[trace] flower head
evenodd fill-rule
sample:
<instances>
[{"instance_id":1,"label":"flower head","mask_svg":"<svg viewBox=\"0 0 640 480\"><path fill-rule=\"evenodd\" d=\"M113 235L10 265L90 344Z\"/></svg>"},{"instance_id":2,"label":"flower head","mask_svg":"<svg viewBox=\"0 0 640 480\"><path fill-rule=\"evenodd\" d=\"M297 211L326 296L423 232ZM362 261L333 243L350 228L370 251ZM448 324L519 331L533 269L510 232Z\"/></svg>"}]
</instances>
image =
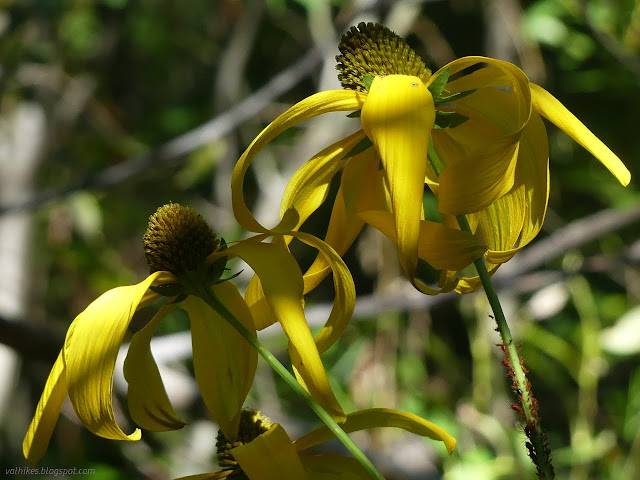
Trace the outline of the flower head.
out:
<instances>
[{"instance_id":1,"label":"flower head","mask_svg":"<svg viewBox=\"0 0 640 480\"><path fill-rule=\"evenodd\" d=\"M160 321L175 308L185 309L191 322L194 372L205 404L227 439L236 439L241 416L241 407L252 384L257 363L257 352L220 314L194 292L193 284L207 289L255 336L257 323L266 323L258 317L260 310L249 306L232 283L222 278L228 258L240 257L254 269L263 287L264 308L281 324L290 341L289 351L298 377L315 399L337 419L344 420L344 414L331 389L319 356L319 350L304 317L302 274L294 258L278 238L272 243L263 242L270 234L238 242L230 247L216 237L203 218L190 208L174 204L162 206L151 218L144 237L145 251L152 274L136 285L118 287L105 293L89 305L70 325L63 347L51 371L23 444L24 455L32 463L37 462L45 452L65 398L67 394L79 418L90 431L105 438L123 440L138 440L141 436L140 428L127 435L115 421L112 402L113 376L117 354L135 311L163 298L167 300L150 322L132 337L123 372L129 384L128 405L132 419L142 428L157 431L177 429L185 425L171 405L150 349L150 341ZM330 257L330 262L338 271L335 276L339 299L326 327L332 334L323 334L319 341L325 349L336 340L351 315L355 297L353 282L341 258L319 240L310 240L302 233L302 240L316 245Z\"/></svg>"},{"instance_id":2,"label":"flower head","mask_svg":"<svg viewBox=\"0 0 640 480\"><path fill-rule=\"evenodd\" d=\"M232 181L233 208L239 223L252 232L270 231L258 223L244 203L242 188L246 171L258 151L281 132L309 118L331 111L354 111L353 117L359 117L362 129L324 149L301 167L291 178L281 202L281 223L272 230L277 231L297 219L292 229L298 229L326 198L331 180L342 168L341 185L337 194L325 239L340 255L344 254L366 223L372 225L397 243L404 272L415 287L427 294L453 290L468 292L478 287L477 279L467 279L459 272L483 254L492 272L536 236L544 220L549 192L547 137L541 116L548 118L598 158L625 186L631 177L622 162L553 96L532 82L514 64L484 57L465 57L454 61L432 74L402 39L383 26L361 23L343 36L338 61L339 78L346 90L320 92L303 100L278 117L260 133L237 162ZM438 288L429 287L415 277L419 258L442 271ZM436 195L442 222L425 221L423 203L426 185ZM330 271L325 260L319 257L305 274L307 290L318 284ZM468 215L474 235L458 230L456 215Z\"/></svg>"},{"instance_id":3,"label":"flower head","mask_svg":"<svg viewBox=\"0 0 640 480\"><path fill-rule=\"evenodd\" d=\"M229 441L224 435L219 433L217 438L218 462L222 470L216 473L202 474L183 477L179 480L214 479L227 477L239 480L309 480L325 478L369 479L370 475L354 458L337 455L323 455L309 454L307 450L333 438L331 431L325 426L317 428L292 442L283 428L277 423L273 424L258 411L250 409L244 409L242 415L240 432L237 441ZM411 413L381 408L374 408L350 413L342 427L345 433L381 427L396 427L418 435L441 441L445 444L449 455L455 449L456 441L450 434L437 425Z\"/></svg>"},{"instance_id":4,"label":"flower head","mask_svg":"<svg viewBox=\"0 0 640 480\"><path fill-rule=\"evenodd\" d=\"M370 90L365 82L366 75L372 78L377 76L398 75L405 75L418 77L423 84L427 84L432 72L426 67L423 61L403 39L380 24L362 23L358 27L352 26L348 32L343 35L339 47L341 55L336 56L337 64L336 68L339 72L338 79L344 88L366 93Z\"/></svg>"}]
</instances>

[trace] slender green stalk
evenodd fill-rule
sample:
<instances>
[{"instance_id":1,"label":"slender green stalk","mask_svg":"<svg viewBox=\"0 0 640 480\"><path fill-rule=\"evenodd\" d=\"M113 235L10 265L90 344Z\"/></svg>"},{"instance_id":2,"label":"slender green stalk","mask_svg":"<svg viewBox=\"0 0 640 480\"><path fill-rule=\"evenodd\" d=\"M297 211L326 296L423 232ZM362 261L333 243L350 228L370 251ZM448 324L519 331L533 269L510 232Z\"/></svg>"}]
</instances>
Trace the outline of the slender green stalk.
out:
<instances>
[{"instance_id":1,"label":"slender green stalk","mask_svg":"<svg viewBox=\"0 0 640 480\"><path fill-rule=\"evenodd\" d=\"M531 384L527 378L523 360L519 355L517 346L514 342L506 319L483 258L479 258L474 263L493 313L502 342L501 346L506 358L506 366L510 371L526 424L525 431L531 443L526 444L531 457L538 470L539 479L550 480L555 479L555 474L551 459L550 450L540 423L538 412L538 404L531 390ZM465 216L457 216L458 222L462 230L472 232Z\"/></svg>"},{"instance_id":2,"label":"slender green stalk","mask_svg":"<svg viewBox=\"0 0 640 480\"><path fill-rule=\"evenodd\" d=\"M544 431L542 430L538 413L538 404L531 391L531 385L526 376L527 372L523 361L519 355L517 346L514 342L503 311L486 266L482 257L474 262L476 269L493 312L497 326L497 330L503 342L499 345L505 354L505 365L509 370L509 375L513 380L513 386L521 406L513 404L513 408L524 416L525 422L525 432L530 441L526 445L529 451L529 455L536 466L539 479L544 480L555 480L555 472L551 459L551 455ZM430 139L428 149L428 160L438 176L442 173L444 167L434 146L432 137ZM465 216L461 215L457 217L461 230L473 233Z\"/></svg>"},{"instance_id":3,"label":"slender green stalk","mask_svg":"<svg viewBox=\"0 0 640 480\"><path fill-rule=\"evenodd\" d=\"M263 346L260 342L210 290L199 286L193 286L196 294L225 319L264 359L291 388L294 392L305 400L310 407L369 473L371 477L380 480L385 480L384 476L380 473L367 457L324 409L298 382L283 364L279 362L271 352Z\"/></svg>"}]
</instances>

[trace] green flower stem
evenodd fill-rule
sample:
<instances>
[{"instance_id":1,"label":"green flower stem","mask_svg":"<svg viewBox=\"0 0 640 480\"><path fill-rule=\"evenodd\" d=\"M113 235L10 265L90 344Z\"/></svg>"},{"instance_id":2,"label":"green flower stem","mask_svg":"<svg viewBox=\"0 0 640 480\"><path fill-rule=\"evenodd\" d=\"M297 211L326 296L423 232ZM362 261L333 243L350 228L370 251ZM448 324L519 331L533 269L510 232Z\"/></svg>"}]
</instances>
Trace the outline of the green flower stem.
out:
<instances>
[{"instance_id":1,"label":"green flower stem","mask_svg":"<svg viewBox=\"0 0 640 480\"><path fill-rule=\"evenodd\" d=\"M498 297L493 285L485 263L482 257L473 262L477 271L497 323L497 330L501 337L503 350L506 358L507 366L510 370L521 407L522 413L526 423L525 432L531 443L527 443L530 456L538 471L538 477L542 480L555 480L555 474L551 459L550 449L547 443L545 434L541 427L538 412L538 404L531 391L531 386L526 376L522 360L519 355L517 346L514 342ZM428 160L438 176L442 173L444 167L434 146L431 136L428 147ZM461 230L473 233L465 216L461 215L457 217Z\"/></svg>"},{"instance_id":2,"label":"green flower stem","mask_svg":"<svg viewBox=\"0 0 640 480\"><path fill-rule=\"evenodd\" d=\"M551 460L550 451L543 431L540 424L537 401L533 396L530 383L527 378L524 369L522 360L518 352L518 348L513 339L503 311L486 266L482 257L473 262L475 266L489 302L494 314L498 332L502 340L502 345L508 365L507 366L513 374L514 385L516 386L526 425L525 431L531 442L532 451L530 454L534 463L538 469L539 479L550 480L555 479L554 469ZM463 215L457 217L461 230L472 233L467 218Z\"/></svg>"},{"instance_id":3,"label":"green flower stem","mask_svg":"<svg viewBox=\"0 0 640 480\"><path fill-rule=\"evenodd\" d=\"M211 291L205 288L197 288L194 294L196 294L225 319L264 359L291 388L297 394L305 400L310 407L369 473L371 477L380 480L385 480L384 477L337 423L333 419L330 415L298 382L282 363L268 350L259 341Z\"/></svg>"}]
</instances>

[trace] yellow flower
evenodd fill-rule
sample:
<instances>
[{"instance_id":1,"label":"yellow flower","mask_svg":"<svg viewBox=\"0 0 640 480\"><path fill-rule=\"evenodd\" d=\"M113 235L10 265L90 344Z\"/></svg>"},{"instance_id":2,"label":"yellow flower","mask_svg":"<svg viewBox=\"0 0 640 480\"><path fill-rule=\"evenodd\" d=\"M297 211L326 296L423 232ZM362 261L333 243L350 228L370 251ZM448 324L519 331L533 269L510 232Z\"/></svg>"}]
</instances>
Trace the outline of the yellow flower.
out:
<instances>
[{"instance_id":1,"label":"yellow flower","mask_svg":"<svg viewBox=\"0 0 640 480\"><path fill-rule=\"evenodd\" d=\"M251 231L266 232L247 209L242 192L244 177L255 155L279 133L312 117L334 111L359 111L362 129L319 152L296 172L286 188L281 207L282 222L274 230L290 219L292 208L299 216L297 229L326 198L332 177L344 167L325 240L343 255L367 222L397 243L402 267L414 286L429 295L448 290L469 291L478 287L474 279L460 283L458 272L483 254L492 272L537 235L544 219L548 196L548 150L546 132L540 116L548 118L599 159L626 186L631 176L620 160L553 96L535 84L515 65L486 57L466 57L451 62L433 75L402 39L380 25L362 23L343 36L338 57L339 78L346 90L321 92L303 100L278 117L258 135L239 160L233 173L232 188L234 213L240 224ZM430 288L415 277L419 257L442 272L438 289ZM424 220L423 199L426 184L435 194L444 220L441 224ZM330 272L327 263L319 257L305 274L305 289L313 288ZM459 231L454 215L468 215L475 236ZM437 173L427 159L437 152L443 169Z\"/></svg>"},{"instance_id":2,"label":"yellow flower","mask_svg":"<svg viewBox=\"0 0 640 480\"><path fill-rule=\"evenodd\" d=\"M224 478L233 474L239 475L229 478L247 478L251 480L317 480L340 479L349 480L370 479L370 475L354 458L337 455L319 455L306 453L308 449L333 438L333 435L326 426L319 427L292 442L283 428L278 424L272 424L255 410L243 410L243 417L250 433L240 442L233 444L218 437L218 455L220 466L226 468L216 473L207 473L183 477L179 480L199 480ZM444 442L449 454L455 450L456 440L442 428L414 414L390 409L374 408L351 413L342 427L346 433L380 427L393 427L400 428L415 434ZM250 425L250 419L256 422Z\"/></svg>"},{"instance_id":3,"label":"yellow flower","mask_svg":"<svg viewBox=\"0 0 640 480\"><path fill-rule=\"evenodd\" d=\"M148 324L133 336L124 367L125 376L129 384L128 404L131 417L140 427L155 431L178 429L184 425L171 406L150 349L150 340L160 321L175 307L187 311L191 323L194 373L204 401L214 419L228 438L235 438L242 405L253 382L258 353L208 304L185 288L189 281L202 279L216 297L255 336L255 320L247 304L233 284L219 279L227 260L237 256L246 261L255 271L264 286L265 302L290 339L289 353L299 379L315 399L340 422L345 416L331 389L314 340L304 316L302 272L282 241L263 243L268 234L239 242L225 249L201 216L189 208L169 203L152 215L145 237L145 251L152 273L139 284L110 289L89 305L70 325L63 347L51 371L23 444L23 454L32 463L37 462L45 452L67 394L78 417L91 432L108 439L140 440L140 428L129 434L124 433L115 420L112 403L113 375L117 353L135 311L165 297L169 299ZM355 291L352 279L340 257L322 241L305 234L291 232L304 242L316 247L326 256L334 271L336 300L328 322L321 334L324 349L336 340L350 318L355 301Z\"/></svg>"}]
</instances>

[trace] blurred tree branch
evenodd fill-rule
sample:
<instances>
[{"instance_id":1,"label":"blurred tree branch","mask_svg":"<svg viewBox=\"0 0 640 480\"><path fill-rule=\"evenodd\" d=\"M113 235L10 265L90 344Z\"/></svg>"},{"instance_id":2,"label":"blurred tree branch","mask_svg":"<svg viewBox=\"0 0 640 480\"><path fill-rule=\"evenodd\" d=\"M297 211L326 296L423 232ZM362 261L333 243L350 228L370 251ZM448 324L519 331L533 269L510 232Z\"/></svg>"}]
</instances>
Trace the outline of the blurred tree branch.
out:
<instances>
[{"instance_id":1,"label":"blurred tree branch","mask_svg":"<svg viewBox=\"0 0 640 480\"><path fill-rule=\"evenodd\" d=\"M88 189L97 190L108 188L135 177L150 168L169 163L227 134L238 126L254 116L274 99L286 92L312 72L321 60L321 51L313 47L303 57L268 81L264 86L242 101L204 124L171 140L148 153L131 158L65 188L41 192L27 199L11 204L0 206L0 215L34 208L57 200L75 192Z\"/></svg>"},{"instance_id":2,"label":"blurred tree branch","mask_svg":"<svg viewBox=\"0 0 640 480\"><path fill-rule=\"evenodd\" d=\"M607 209L571 223L529 247L503 266L494 277L497 289L512 290L522 293L536 290L563 278L563 272L537 272L536 269L569 250L583 246L607 234L640 222L640 204L626 210ZM25 357L52 362L62 345L63 334L46 326L8 320L0 317L0 342L13 348ZM363 295L358 298L353 315L354 319L374 316L386 311L413 311L429 309L460 297L455 293L427 296L416 291L407 284L407 288L403 288L393 294L379 295ZM177 356L184 358L190 351L190 332L183 332L153 339L154 353L161 355L156 360L161 363L171 360L175 361ZM631 244L620 256L603 259L601 255L586 259L583 268L585 272L602 271L617 271L620 264L640 262L640 249L637 244ZM305 311L308 322L313 327L321 326L330 313L332 304L326 303L308 307ZM277 325L261 331L260 336L280 335L281 331Z\"/></svg>"}]
</instances>

